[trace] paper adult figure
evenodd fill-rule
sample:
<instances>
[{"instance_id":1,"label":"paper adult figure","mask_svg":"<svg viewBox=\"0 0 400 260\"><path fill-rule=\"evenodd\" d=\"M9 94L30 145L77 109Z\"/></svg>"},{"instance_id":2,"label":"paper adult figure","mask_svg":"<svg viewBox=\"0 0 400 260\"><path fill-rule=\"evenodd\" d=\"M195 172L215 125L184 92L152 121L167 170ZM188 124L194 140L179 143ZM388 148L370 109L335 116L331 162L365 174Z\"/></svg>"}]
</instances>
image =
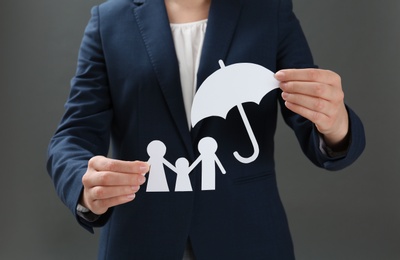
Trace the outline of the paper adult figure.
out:
<instances>
[{"instance_id":1,"label":"paper adult figure","mask_svg":"<svg viewBox=\"0 0 400 260\"><path fill-rule=\"evenodd\" d=\"M253 161L258 157L259 151L259 147L253 131L243 108L243 103L252 102L259 104L262 98L269 92L279 86L279 82L274 77L274 73L262 66L251 63L237 63L225 67L224 63L220 59L219 63L221 68L209 76L202 84L196 94L193 101L191 113L191 122L193 127L200 121L205 118L213 116L218 116L225 119L228 113L233 107L237 107L243 120L245 126L254 149L254 154L247 158L242 157L237 151L233 153L237 160L243 163L249 163Z\"/></svg>"},{"instance_id":2,"label":"paper adult figure","mask_svg":"<svg viewBox=\"0 0 400 260\"><path fill-rule=\"evenodd\" d=\"M200 155L192 165L193 168L195 166L201 161L202 168L202 177L201 175L202 180L201 182L202 190L215 190L216 169L215 166L216 164L224 175L226 171L222 164L216 155L216 153L218 146L217 142L211 137L205 137L200 140L198 144L198 148Z\"/></svg>"},{"instance_id":3,"label":"paper adult figure","mask_svg":"<svg viewBox=\"0 0 400 260\"><path fill-rule=\"evenodd\" d=\"M158 140L154 140L148 144L147 148L147 152L149 156L148 162L150 165L150 169L147 182L147 186L146 191L149 192L168 192L169 189L165 173L164 165L168 167L175 172L175 167L164 158L166 151L166 147L164 143Z\"/></svg>"}]
</instances>

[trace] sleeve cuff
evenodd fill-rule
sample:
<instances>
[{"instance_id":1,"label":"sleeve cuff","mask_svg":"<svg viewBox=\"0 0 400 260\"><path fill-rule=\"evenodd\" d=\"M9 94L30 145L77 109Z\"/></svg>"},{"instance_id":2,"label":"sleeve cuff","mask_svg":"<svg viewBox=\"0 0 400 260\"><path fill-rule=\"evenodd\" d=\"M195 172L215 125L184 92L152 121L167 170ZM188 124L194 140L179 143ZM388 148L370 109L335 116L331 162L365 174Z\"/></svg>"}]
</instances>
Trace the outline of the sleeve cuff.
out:
<instances>
[{"instance_id":1,"label":"sleeve cuff","mask_svg":"<svg viewBox=\"0 0 400 260\"><path fill-rule=\"evenodd\" d=\"M329 157L332 158L345 157L348 152L349 146L351 145L347 145L346 149L341 151L334 151L328 146L326 144L322 136L319 133L319 148L320 150L324 155Z\"/></svg>"},{"instance_id":2,"label":"sleeve cuff","mask_svg":"<svg viewBox=\"0 0 400 260\"><path fill-rule=\"evenodd\" d=\"M84 220L88 222L93 222L97 221L100 217L102 215L98 215L90 211L90 210L78 203L77 207L76 208L77 215Z\"/></svg>"}]
</instances>

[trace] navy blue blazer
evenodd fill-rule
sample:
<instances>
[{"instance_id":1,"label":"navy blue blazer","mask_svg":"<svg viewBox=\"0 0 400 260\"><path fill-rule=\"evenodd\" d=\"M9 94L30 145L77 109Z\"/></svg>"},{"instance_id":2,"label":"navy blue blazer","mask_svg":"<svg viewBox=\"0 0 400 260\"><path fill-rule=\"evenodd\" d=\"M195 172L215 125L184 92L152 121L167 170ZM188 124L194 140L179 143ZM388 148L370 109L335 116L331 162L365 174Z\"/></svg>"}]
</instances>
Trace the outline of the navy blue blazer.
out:
<instances>
[{"instance_id":1,"label":"navy blue blazer","mask_svg":"<svg viewBox=\"0 0 400 260\"><path fill-rule=\"evenodd\" d=\"M65 113L49 147L48 169L59 196L76 216L76 207L82 188L81 179L87 168L87 161L95 155L108 155L111 138L112 157L124 160L148 160L147 145L153 140L162 140L168 148L165 157L171 163L182 156L193 162L199 154L197 150L198 141L205 136L213 137L220 144L216 153L227 173L216 172L216 190L201 191L201 166L196 167L190 176L194 192L173 192L177 175L166 167L166 176L171 192L146 192L146 183L139 191L134 201L111 209L97 221L91 223L76 217L80 224L91 231L96 227L103 226L100 242L99 259L182 259L186 241L190 239L197 259L294 259L294 253L285 213L278 194L274 166L274 138L279 102L284 120L294 131L305 154L315 165L330 170L339 170L351 164L361 153L365 144L362 122L349 107L351 142L347 154L334 158L326 156L319 148L319 135L311 122L285 109L278 88L264 97L260 104L246 103L244 107L260 147L260 154L254 162L244 165L235 159L232 152L237 151L244 156L252 154L253 149L242 120L237 109L232 109L226 119L213 117L202 120L193 130L189 132L182 97L178 64L165 6L163 0L112 0L92 9L92 16L86 29L80 50L76 74L71 83L71 92L65 107ZM298 68L315 67L309 48L298 21L293 13L291 0L218 0L212 2L197 78L199 85L211 74L219 68L218 60L222 59L226 65L242 62L253 62L274 71L285 68Z\"/></svg>"}]
</instances>

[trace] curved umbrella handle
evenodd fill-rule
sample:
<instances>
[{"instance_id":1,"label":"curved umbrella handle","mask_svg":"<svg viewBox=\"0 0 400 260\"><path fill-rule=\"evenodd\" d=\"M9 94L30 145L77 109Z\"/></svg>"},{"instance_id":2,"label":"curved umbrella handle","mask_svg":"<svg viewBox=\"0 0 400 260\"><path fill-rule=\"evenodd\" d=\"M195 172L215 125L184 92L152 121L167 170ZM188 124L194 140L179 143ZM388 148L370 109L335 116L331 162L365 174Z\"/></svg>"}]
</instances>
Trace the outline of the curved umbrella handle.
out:
<instances>
[{"instance_id":1,"label":"curved umbrella handle","mask_svg":"<svg viewBox=\"0 0 400 260\"><path fill-rule=\"evenodd\" d=\"M237 106L238 108L249 136L252 144L254 148L254 152L251 156L246 158L241 156L237 151L233 153L236 159L241 162L246 164L252 162L258 157L259 153L259 147L253 131L251 127L242 105L243 104L238 104Z\"/></svg>"}]
</instances>

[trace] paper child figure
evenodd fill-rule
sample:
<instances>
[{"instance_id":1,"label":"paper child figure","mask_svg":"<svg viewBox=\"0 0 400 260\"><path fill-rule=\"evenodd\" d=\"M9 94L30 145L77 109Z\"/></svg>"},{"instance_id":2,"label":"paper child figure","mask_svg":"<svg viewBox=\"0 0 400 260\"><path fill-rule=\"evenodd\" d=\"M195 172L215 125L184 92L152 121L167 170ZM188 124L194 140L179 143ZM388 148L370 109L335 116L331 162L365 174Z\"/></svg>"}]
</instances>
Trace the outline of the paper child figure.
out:
<instances>
[{"instance_id":1,"label":"paper child figure","mask_svg":"<svg viewBox=\"0 0 400 260\"><path fill-rule=\"evenodd\" d=\"M200 153L199 158L193 163L193 167L198 164L201 159L202 165L202 179L201 184L202 190L215 190L215 186L216 172L215 165L216 163L222 173L225 174L226 172L222 164L216 155L216 153L218 146L216 140L211 137L204 137L199 141L198 145L198 149Z\"/></svg>"},{"instance_id":2,"label":"paper child figure","mask_svg":"<svg viewBox=\"0 0 400 260\"><path fill-rule=\"evenodd\" d=\"M175 191L193 191L189 176L189 174L193 169L195 166L195 164L189 167L189 162L186 158L182 157L177 160L175 164L176 168L177 178L176 180Z\"/></svg>"},{"instance_id":3,"label":"paper child figure","mask_svg":"<svg viewBox=\"0 0 400 260\"><path fill-rule=\"evenodd\" d=\"M166 147L164 143L158 140L154 140L148 144L147 148L147 152L150 158L149 158L148 162L150 165L150 169L148 177L146 192L169 192L169 189L165 173L164 165L168 167L175 172L175 167L164 158L166 151Z\"/></svg>"}]
</instances>

